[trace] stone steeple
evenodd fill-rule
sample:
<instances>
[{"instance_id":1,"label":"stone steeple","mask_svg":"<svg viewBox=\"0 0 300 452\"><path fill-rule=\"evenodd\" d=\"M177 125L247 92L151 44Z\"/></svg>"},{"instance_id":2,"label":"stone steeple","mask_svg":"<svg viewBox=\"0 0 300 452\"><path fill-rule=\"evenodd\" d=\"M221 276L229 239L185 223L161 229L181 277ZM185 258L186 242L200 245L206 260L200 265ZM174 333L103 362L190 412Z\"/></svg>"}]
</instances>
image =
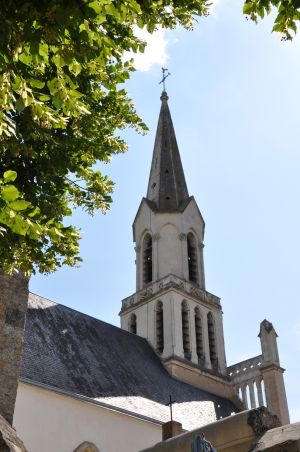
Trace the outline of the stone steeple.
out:
<instances>
[{"instance_id":1,"label":"stone steeple","mask_svg":"<svg viewBox=\"0 0 300 452\"><path fill-rule=\"evenodd\" d=\"M188 191L180 156L174 129L170 112L168 105L168 94L163 90L161 97L162 102L160 112L155 141L151 168L147 193L147 199L155 203L156 210L160 212L177 212L189 197Z\"/></svg>"},{"instance_id":2,"label":"stone steeple","mask_svg":"<svg viewBox=\"0 0 300 452\"><path fill-rule=\"evenodd\" d=\"M266 404L273 414L277 414L283 424L290 422L283 379L283 370L280 365L275 331L272 324L266 320L262 322L260 332L262 354L228 367L226 363L222 310L220 299L205 289L203 246L205 223L193 195L189 196L168 104L167 92L163 91L149 180L147 195L141 202L133 224L133 236L136 254L136 292L122 301L122 306L120 314L122 328L147 339L159 355L162 362L170 374L181 380L223 397L228 398L245 409L251 404L251 408ZM265 388L265 401L263 395L263 384Z\"/></svg>"},{"instance_id":3,"label":"stone steeple","mask_svg":"<svg viewBox=\"0 0 300 452\"><path fill-rule=\"evenodd\" d=\"M161 96L161 105L154 147L147 194L142 200L133 224L133 232L136 254L136 293L122 301L121 319L122 328L146 338L158 352L169 372L185 380L194 381L204 389L209 390L212 374L217 382L219 393L224 395L229 387L223 392L224 383L223 378L226 373L226 364L220 299L205 290L203 247L205 223L193 195L189 196L168 103L168 95L164 90Z\"/></svg>"}]
</instances>

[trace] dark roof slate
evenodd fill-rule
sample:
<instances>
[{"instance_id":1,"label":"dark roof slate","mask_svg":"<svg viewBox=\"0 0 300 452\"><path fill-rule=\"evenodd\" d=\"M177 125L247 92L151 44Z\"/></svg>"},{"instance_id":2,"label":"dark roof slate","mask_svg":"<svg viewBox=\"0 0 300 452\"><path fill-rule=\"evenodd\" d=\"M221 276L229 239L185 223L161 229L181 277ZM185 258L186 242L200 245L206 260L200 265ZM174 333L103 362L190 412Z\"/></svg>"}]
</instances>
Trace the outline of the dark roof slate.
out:
<instances>
[{"instance_id":1,"label":"dark roof slate","mask_svg":"<svg viewBox=\"0 0 300 452\"><path fill-rule=\"evenodd\" d=\"M167 403L170 393L177 402L202 401L212 401L215 406L217 418L226 416L236 409L230 401L201 390L171 377L162 364L159 358L145 339L125 331L119 328L38 296L30 293L26 322L24 347L21 377L70 392L93 398L132 396L140 396L163 404Z\"/></svg>"}]
</instances>

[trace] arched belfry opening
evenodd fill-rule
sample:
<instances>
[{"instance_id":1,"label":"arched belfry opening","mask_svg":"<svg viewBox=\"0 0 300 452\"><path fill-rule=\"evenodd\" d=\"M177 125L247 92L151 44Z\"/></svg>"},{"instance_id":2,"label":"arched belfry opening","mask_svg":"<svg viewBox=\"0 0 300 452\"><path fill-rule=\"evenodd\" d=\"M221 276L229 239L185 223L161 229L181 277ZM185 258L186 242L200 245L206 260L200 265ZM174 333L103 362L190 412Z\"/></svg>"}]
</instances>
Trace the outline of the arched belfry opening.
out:
<instances>
[{"instance_id":1,"label":"arched belfry opening","mask_svg":"<svg viewBox=\"0 0 300 452\"><path fill-rule=\"evenodd\" d=\"M190 338L190 334L189 313L189 309L188 305L186 301L182 301L182 331L183 347L184 357L189 360L191 359L191 353Z\"/></svg>"},{"instance_id":2,"label":"arched belfry opening","mask_svg":"<svg viewBox=\"0 0 300 452\"><path fill-rule=\"evenodd\" d=\"M164 338L163 317L163 303L160 301L158 301L156 307L156 349L159 354L163 353L164 345Z\"/></svg>"},{"instance_id":3,"label":"arched belfry opening","mask_svg":"<svg viewBox=\"0 0 300 452\"><path fill-rule=\"evenodd\" d=\"M197 284L199 283L198 274L197 252L197 245L196 240L193 234L190 232L187 237L187 244L188 264L188 268L189 280Z\"/></svg>"},{"instance_id":4,"label":"arched belfry opening","mask_svg":"<svg viewBox=\"0 0 300 452\"><path fill-rule=\"evenodd\" d=\"M137 319L136 314L132 313L134 314L131 314L129 321L129 332L134 333L132 334L137 334Z\"/></svg>"},{"instance_id":5,"label":"arched belfry opening","mask_svg":"<svg viewBox=\"0 0 300 452\"><path fill-rule=\"evenodd\" d=\"M209 312L207 316L208 337L209 343L209 347L210 359L213 369L217 369L218 365L217 350L216 345L215 328L215 324L213 316L211 312Z\"/></svg>"},{"instance_id":6,"label":"arched belfry opening","mask_svg":"<svg viewBox=\"0 0 300 452\"><path fill-rule=\"evenodd\" d=\"M151 234L147 233L144 238L143 243L143 283L146 284L152 282L153 273L152 268L153 256L152 258L153 253L152 244L152 239Z\"/></svg>"},{"instance_id":7,"label":"arched belfry opening","mask_svg":"<svg viewBox=\"0 0 300 452\"><path fill-rule=\"evenodd\" d=\"M198 361L199 365L203 365L205 361L204 347L203 338L203 333L202 318L201 313L199 307L195 307L195 323L196 343L196 348L198 359Z\"/></svg>"}]
</instances>

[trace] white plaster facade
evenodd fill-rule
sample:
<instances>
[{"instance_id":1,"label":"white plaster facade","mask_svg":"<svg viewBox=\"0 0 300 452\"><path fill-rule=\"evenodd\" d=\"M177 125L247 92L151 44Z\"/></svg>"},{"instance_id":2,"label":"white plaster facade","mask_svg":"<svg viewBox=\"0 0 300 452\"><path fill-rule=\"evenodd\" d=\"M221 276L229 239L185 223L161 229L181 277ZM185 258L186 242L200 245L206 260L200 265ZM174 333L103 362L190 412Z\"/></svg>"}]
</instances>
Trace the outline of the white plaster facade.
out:
<instances>
[{"instance_id":1,"label":"white plaster facade","mask_svg":"<svg viewBox=\"0 0 300 452\"><path fill-rule=\"evenodd\" d=\"M84 398L69 395L39 386L21 382L18 389L14 418L13 424L29 452L73 452L81 443L88 442L94 444L102 452L136 452L145 447L150 446L161 440L161 426L159 422L147 420L132 414L122 412L112 406L109 408L91 400L89 402Z\"/></svg>"}]
</instances>

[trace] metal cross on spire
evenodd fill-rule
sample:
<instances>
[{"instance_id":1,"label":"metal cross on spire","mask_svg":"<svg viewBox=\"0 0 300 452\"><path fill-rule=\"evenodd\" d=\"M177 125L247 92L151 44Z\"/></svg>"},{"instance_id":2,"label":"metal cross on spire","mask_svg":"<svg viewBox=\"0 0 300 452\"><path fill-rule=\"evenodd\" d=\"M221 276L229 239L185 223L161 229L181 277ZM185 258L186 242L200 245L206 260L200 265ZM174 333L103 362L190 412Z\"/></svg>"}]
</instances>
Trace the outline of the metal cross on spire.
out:
<instances>
[{"instance_id":1,"label":"metal cross on spire","mask_svg":"<svg viewBox=\"0 0 300 452\"><path fill-rule=\"evenodd\" d=\"M167 405L165 406L169 406L170 410L170 412L171 422L173 419L172 406L176 401L177 400L172 400L172 396L170 394L169 398L169 402L165 404Z\"/></svg>"},{"instance_id":2,"label":"metal cross on spire","mask_svg":"<svg viewBox=\"0 0 300 452\"><path fill-rule=\"evenodd\" d=\"M160 80L159 84L163 83L163 91L166 91L165 82L166 78L172 74L170 73L169 73L167 68L163 68L162 66L162 73L163 77L161 81Z\"/></svg>"}]
</instances>

